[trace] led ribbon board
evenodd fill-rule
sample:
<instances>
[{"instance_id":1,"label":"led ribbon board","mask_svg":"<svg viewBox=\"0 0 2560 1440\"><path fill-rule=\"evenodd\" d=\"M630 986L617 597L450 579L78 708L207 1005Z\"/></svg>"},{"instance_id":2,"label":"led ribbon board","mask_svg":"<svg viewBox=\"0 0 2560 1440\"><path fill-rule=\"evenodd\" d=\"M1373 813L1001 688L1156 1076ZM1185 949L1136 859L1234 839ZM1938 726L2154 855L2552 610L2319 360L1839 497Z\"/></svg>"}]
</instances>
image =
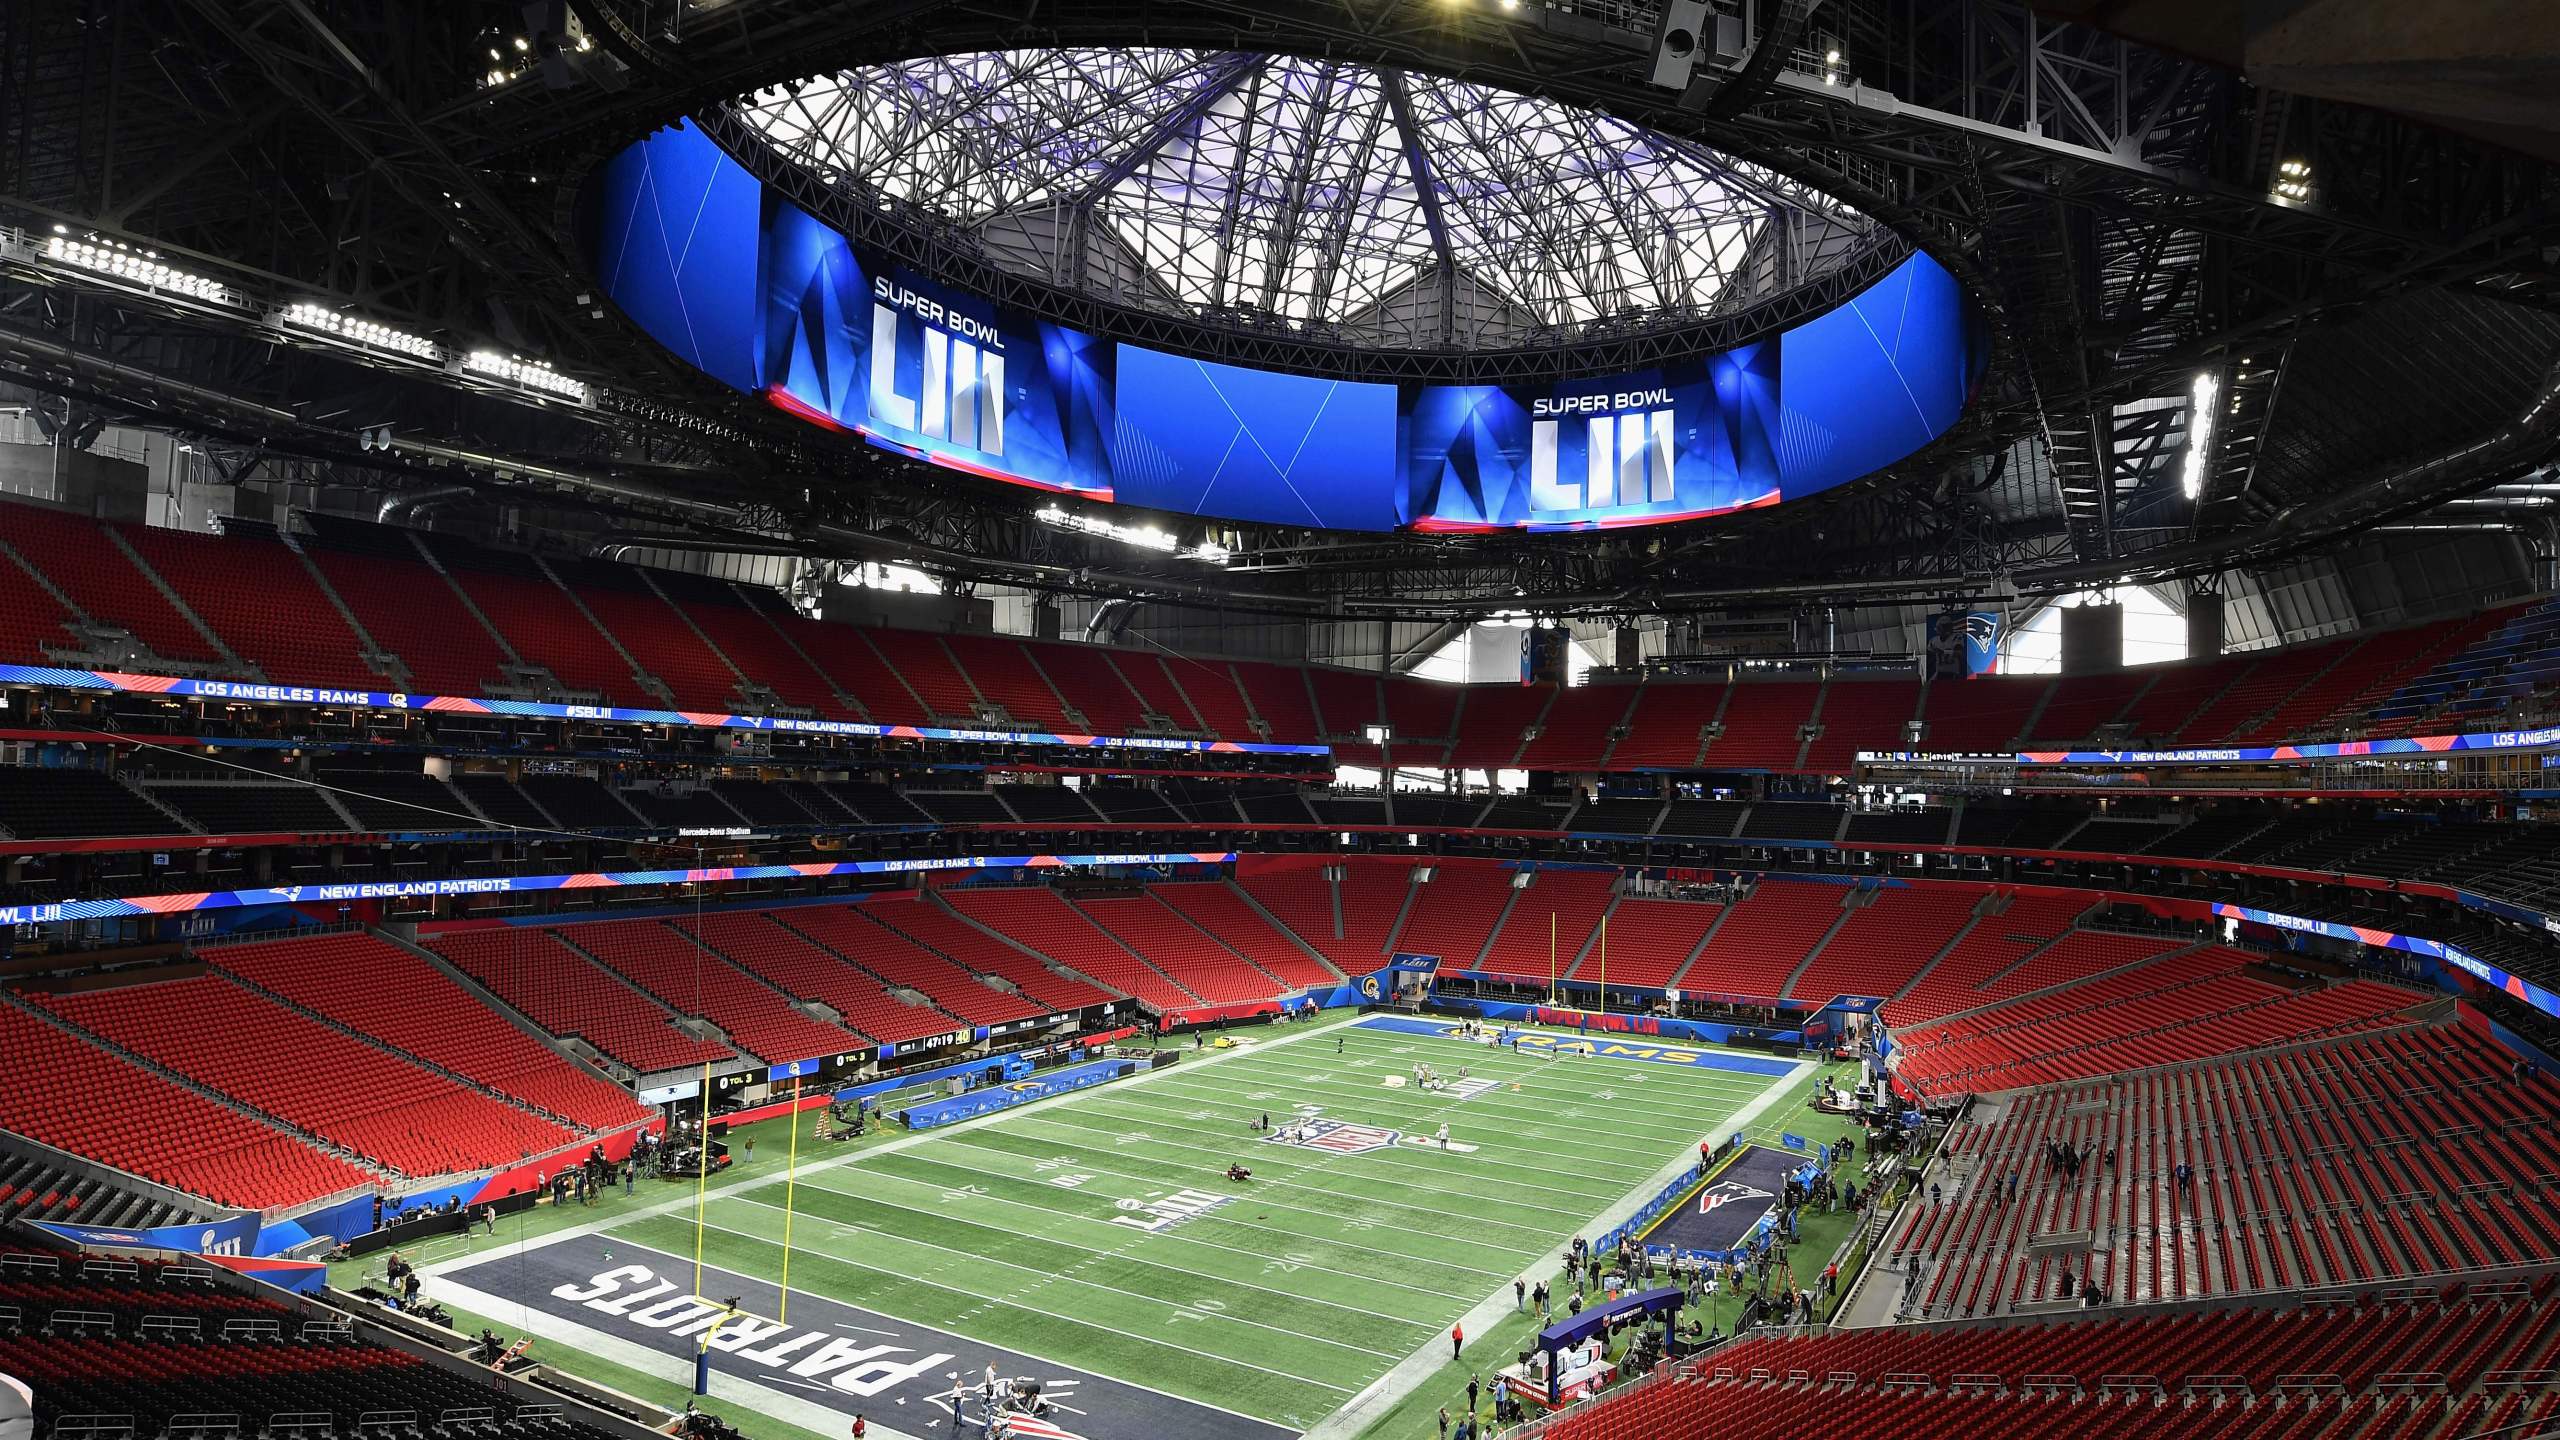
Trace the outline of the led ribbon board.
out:
<instances>
[{"instance_id":1,"label":"led ribbon board","mask_svg":"<svg viewBox=\"0 0 2560 1440\"><path fill-rule=\"evenodd\" d=\"M2012 765L2020 767L2071 767L2279 763L2332 759L2560 749L2560 725L2535 729L2471 732L2443 735L2246 747L2198 747L2113 751L2050 751L1999 753L1860 752L1857 759L1866 763L1915 763Z\"/></svg>"},{"instance_id":2,"label":"led ribbon board","mask_svg":"<svg viewBox=\"0 0 2560 1440\"><path fill-rule=\"evenodd\" d=\"M2511 974L2447 942L2216 901L2212 908L2216 917L2347 942L2402 951L2440 959L2548 1015L2560 1017L2560 994Z\"/></svg>"},{"instance_id":3,"label":"led ribbon board","mask_svg":"<svg viewBox=\"0 0 2560 1440\"><path fill-rule=\"evenodd\" d=\"M384 899L499 894L766 879L815 878L942 871L1145 866L1230 863L1236 852L1165 852L1118 854L1043 854L930 858L430 880L299 885L0 906L0 925L39 924L136 916L182 914L250 906L331 904Z\"/></svg>"},{"instance_id":4,"label":"led ribbon board","mask_svg":"<svg viewBox=\"0 0 2560 1440\"><path fill-rule=\"evenodd\" d=\"M1980 313L1942 266L1916 253L1829 312L1752 344L1639 372L1509 386L1395 385L1317 378L1191 359L1087 335L974 296L871 253L773 192L688 122L635 142L604 165L582 199L586 247L603 288L634 322L695 368L793 415L938 466L1038 490L1216 518L1357 531L1576 530L1679 522L1792 500L1868 475L1925 447L1960 418L1987 351Z\"/></svg>"},{"instance_id":5,"label":"led ribbon board","mask_svg":"<svg viewBox=\"0 0 2560 1440\"><path fill-rule=\"evenodd\" d=\"M846 737L1199 753L1292 755L1330 758L1330 746L1143 736L1118 737L988 729L971 729L519 701L197 679L0 664L0 685L38 686L160 695L234 704L313 705L337 708L667 725Z\"/></svg>"}]
</instances>

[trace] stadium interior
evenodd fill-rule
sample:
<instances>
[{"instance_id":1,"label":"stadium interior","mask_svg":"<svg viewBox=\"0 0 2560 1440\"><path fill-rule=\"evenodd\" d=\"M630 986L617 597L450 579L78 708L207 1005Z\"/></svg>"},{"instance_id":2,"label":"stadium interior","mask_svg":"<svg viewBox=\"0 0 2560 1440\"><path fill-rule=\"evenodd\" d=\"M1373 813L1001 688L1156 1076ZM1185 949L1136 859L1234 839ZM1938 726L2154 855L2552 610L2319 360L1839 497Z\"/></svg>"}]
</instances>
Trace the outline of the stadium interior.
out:
<instances>
[{"instance_id":1,"label":"stadium interior","mask_svg":"<svg viewBox=\"0 0 2560 1440\"><path fill-rule=\"evenodd\" d=\"M2527 1440L2560 1434L2560 16L2532 4L2102 0L11 0L0 20L0 1440L1159 1440L1657 1440L1880 1436Z\"/></svg>"}]
</instances>

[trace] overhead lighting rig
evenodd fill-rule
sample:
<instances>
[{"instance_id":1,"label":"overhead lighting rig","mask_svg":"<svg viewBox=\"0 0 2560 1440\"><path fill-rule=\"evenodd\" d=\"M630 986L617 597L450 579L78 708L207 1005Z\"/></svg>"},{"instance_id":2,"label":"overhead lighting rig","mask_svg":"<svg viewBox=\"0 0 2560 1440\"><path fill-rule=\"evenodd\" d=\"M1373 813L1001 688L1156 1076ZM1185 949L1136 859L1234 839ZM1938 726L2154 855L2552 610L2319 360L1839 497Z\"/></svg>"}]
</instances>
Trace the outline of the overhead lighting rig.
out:
<instances>
[{"instance_id":1,"label":"overhead lighting rig","mask_svg":"<svg viewBox=\"0 0 2560 1440\"><path fill-rule=\"evenodd\" d=\"M280 325L312 332L359 348L399 354L431 363L442 363L444 351L431 340L356 316L335 311L315 302L300 302L279 310L275 318Z\"/></svg>"},{"instance_id":2,"label":"overhead lighting rig","mask_svg":"<svg viewBox=\"0 0 2560 1440\"><path fill-rule=\"evenodd\" d=\"M584 382L556 371L546 362L501 354L490 350L482 349L469 352L461 359L461 368L466 372L505 382L520 388L584 405L588 399L588 387Z\"/></svg>"},{"instance_id":3,"label":"overhead lighting rig","mask_svg":"<svg viewBox=\"0 0 2560 1440\"><path fill-rule=\"evenodd\" d=\"M58 225L57 233L47 238L41 250L43 258L56 265L85 271L149 289L214 303L226 303L231 297L223 282L165 265L154 251L96 237L74 238Z\"/></svg>"},{"instance_id":4,"label":"overhead lighting rig","mask_svg":"<svg viewBox=\"0 0 2560 1440\"><path fill-rule=\"evenodd\" d=\"M1207 538L1197 545L1185 546L1172 534L1157 527L1127 525L1096 516L1073 513L1053 504L1034 512L1034 518L1057 529L1114 541L1174 557L1224 567L1233 559L1230 547Z\"/></svg>"}]
</instances>

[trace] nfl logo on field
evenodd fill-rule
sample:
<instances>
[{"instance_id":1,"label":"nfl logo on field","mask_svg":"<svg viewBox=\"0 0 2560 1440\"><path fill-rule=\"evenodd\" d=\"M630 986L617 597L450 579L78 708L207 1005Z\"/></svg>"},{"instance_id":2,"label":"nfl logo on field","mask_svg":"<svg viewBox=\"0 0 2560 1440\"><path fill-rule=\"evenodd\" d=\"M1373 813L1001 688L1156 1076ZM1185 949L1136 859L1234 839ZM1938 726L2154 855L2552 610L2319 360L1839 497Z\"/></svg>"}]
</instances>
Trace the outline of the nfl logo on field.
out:
<instances>
[{"instance_id":1,"label":"nfl logo on field","mask_svg":"<svg viewBox=\"0 0 2560 1440\"><path fill-rule=\"evenodd\" d=\"M1299 1127L1298 1145L1344 1154L1366 1153L1392 1147L1400 1139L1400 1132L1380 1127L1328 1120L1312 1120Z\"/></svg>"}]
</instances>

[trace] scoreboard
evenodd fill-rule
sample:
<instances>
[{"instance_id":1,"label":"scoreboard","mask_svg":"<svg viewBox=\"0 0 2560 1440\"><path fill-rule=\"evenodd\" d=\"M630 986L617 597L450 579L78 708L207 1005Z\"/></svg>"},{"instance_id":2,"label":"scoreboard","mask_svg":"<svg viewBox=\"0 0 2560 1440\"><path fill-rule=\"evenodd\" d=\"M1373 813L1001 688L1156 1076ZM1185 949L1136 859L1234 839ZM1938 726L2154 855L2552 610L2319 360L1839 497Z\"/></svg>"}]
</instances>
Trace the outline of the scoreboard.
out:
<instances>
[{"instance_id":1,"label":"scoreboard","mask_svg":"<svg viewBox=\"0 0 2560 1440\"><path fill-rule=\"evenodd\" d=\"M1693 520L1800 498L1869 474L1925 446L1960 418L1983 364L1981 313L1944 268L1917 252L1832 311L1750 344L1641 372L1520 385L1387 384L1289 374L1177 356L1078 332L967 293L872 254L769 189L688 122L633 143L602 167L582 199L586 248L607 295L661 344L697 369L795 416L935 465L1037 490L1213 518L1340 530L1450 532L1584 530Z\"/></svg>"}]
</instances>

